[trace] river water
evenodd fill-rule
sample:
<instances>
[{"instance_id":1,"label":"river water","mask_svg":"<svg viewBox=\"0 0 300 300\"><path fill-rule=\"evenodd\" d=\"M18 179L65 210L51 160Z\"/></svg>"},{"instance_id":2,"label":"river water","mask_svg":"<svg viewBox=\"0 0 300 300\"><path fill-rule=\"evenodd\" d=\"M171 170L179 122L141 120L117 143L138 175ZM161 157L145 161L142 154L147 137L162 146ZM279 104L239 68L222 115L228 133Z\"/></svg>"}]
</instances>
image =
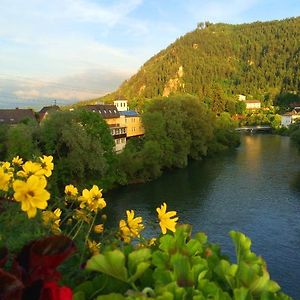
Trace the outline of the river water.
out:
<instances>
[{"instance_id":1,"label":"river water","mask_svg":"<svg viewBox=\"0 0 300 300\"><path fill-rule=\"evenodd\" d=\"M265 258L272 279L278 282L284 291L296 299L300 299L300 154L288 137L284 137L272 135L243 135L241 139L241 146L233 152L225 154L200 162L191 162L187 168L168 172L158 179L150 183L128 186L109 193L106 198L109 206L108 216L112 220L118 220L124 217L126 209L134 209L137 215L142 215L145 224L149 223L146 235L151 236L155 234L158 224L154 224L156 217L155 209L163 202L168 203L168 209L177 211L182 223L189 223L193 225L193 232L202 231L207 233L210 241L220 244L223 252L234 258L234 248L228 234L231 229L241 231L252 239L252 248L255 253Z\"/></svg>"}]
</instances>

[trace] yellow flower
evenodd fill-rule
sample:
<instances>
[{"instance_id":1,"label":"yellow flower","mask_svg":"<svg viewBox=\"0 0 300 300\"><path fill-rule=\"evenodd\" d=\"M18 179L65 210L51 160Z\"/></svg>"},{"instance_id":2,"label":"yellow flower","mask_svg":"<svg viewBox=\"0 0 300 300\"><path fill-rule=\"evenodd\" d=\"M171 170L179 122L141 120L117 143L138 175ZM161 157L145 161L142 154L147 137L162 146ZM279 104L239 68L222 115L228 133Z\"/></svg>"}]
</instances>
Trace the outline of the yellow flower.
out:
<instances>
[{"instance_id":1,"label":"yellow flower","mask_svg":"<svg viewBox=\"0 0 300 300\"><path fill-rule=\"evenodd\" d=\"M66 186L65 187L65 194L68 196L74 197L77 196L78 192L78 189L71 184Z\"/></svg>"},{"instance_id":2,"label":"yellow flower","mask_svg":"<svg viewBox=\"0 0 300 300\"><path fill-rule=\"evenodd\" d=\"M95 225L94 228L94 232L97 233L102 233L104 230L104 225L102 224L97 224L99 225Z\"/></svg>"},{"instance_id":3,"label":"yellow flower","mask_svg":"<svg viewBox=\"0 0 300 300\"><path fill-rule=\"evenodd\" d=\"M177 213L175 212L177 211L172 211L166 212L167 208L167 207L166 203L163 203L160 208L157 208L156 210L158 214L159 222L159 224L161 228L163 234L166 234L167 230L168 229L174 232L176 231L175 226L176 228L176 223L178 219L178 217L175 217Z\"/></svg>"},{"instance_id":4,"label":"yellow flower","mask_svg":"<svg viewBox=\"0 0 300 300\"><path fill-rule=\"evenodd\" d=\"M45 188L47 184L45 177L40 177L32 175L25 181L19 180L15 180L13 184L13 188L15 192L14 197L16 201L21 202L21 209L26 212L29 218L31 218L35 216L37 212L37 208L41 209L45 209L47 206L47 202L50 198L50 194Z\"/></svg>"},{"instance_id":5,"label":"yellow flower","mask_svg":"<svg viewBox=\"0 0 300 300\"><path fill-rule=\"evenodd\" d=\"M156 238L152 238L148 241L148 245L151 246L156 244L156 240L158 240Z\"/></svg>"},{"instance_id":6,"label":"yellow flower","mask_svg":"<svg viewBox=\"0 0 300 300\"><path fill-rule=\"evenodd\" d=\"M88 238L87 243L88 248L92 255L96 255L100 253L100 243L98 243L95 241L89 239Z\"/></svg>"},{"instance_id":7,"label":"yellow flower","mask_svg":"<svg viewBox=\"0 0 300 300\"><path fill-rule=\"evenodd\" d=\"M12 168L11 167L11 166L10 162L1 162L0 164L2 168L6 171L11 171L14 169Z\"/></svg>"},{"instance_id":8,"label":"yellow flower","mask_svg":"<svg viewBox=\"0 0 300 300\"><path fill-rule=\"evenodd\" d=\"M126 211L127 217L127 221L123 220L120 220L119 225L119 226L123 240L128 243L130 242L131 238L138 237L140 236L140 232L144 229L144 227L142 223L142 217L138 217L134 218L134 211L132 210L128 210Z\"/></svg>"},{"instance_id":9,"label":"yellow flower","mask_svg":"<svg viewBox=\"0 0 300 300\"><path fill-rule=\"evenodd\" d=\"M80 208L83 208L88 207L89 210L96 212L99 208L102 209L105 207L106 207L106 203L104 199L102 197L102 190L103 189L99 190L98 186L94 185L93 186L91 190L85 189L83 190L82 194L83 195L79 197L80 202L81 200Z\"/></svg>"},{"instance_id":10,"label":"yellow flower","mask_svg":"<svg viewBox=\"0 0 300 300\"><path fill-rule=\"evenodd\" d=\"M42 176L44 175L44 171L41 166L41 164L34 162L30 161L26 161L22 166L22 168L23 170L17 172L17 175L23 177L29 177L32 175L38 176Z\"/></svg>"},{"instance_id":11,"label":"yellow flower","mask_svg":"<svg viewBox=\"0 0 300 300\"><path fill-rule=\"evenodd\" d=\"M8 191L10 181L12 177L12 173L10 172L6 172L6 170L2 167L0 167L0 190L2 190L6 192L7 191Z\"/></svg>"},{"instance_id":12,"label":"yellow flower","mask_svg":"<svg viewBox=\"0 0 300 300\"><path fill-rule=\"evenodd\" d=\"M55 234L59 234L61 231L59 227L60 226L60 222L61 210L58 208L53 211L55 212L49 211L43 211L42 214L42 219L44 223L44 225L49 226L50 226L53 233Z\"/></svg>"},{"instance_id":13,"label":"yellow flower","mask_svg":"<svg viewBox=\"0 0 300 300\"><path fill-rule=\"evenodd\" d=\"M15 165L21 166L23 163L23 159L18 156L17 156L12 159L12 163Z\"/></svg>"},{"instance_id":14,"label":"yellow flower","mask_svg":"<svg viewBox=\"0 0 300 300\"><path fill-rule=\"evenodd\" d=\"M43 155L43 157L39 157L41 162L41 166L44 171L44 175L47 177L50 177L54 168L54 164L52 163L53 157L54 156L47 156Z\"/></svg>"}]
</instances>

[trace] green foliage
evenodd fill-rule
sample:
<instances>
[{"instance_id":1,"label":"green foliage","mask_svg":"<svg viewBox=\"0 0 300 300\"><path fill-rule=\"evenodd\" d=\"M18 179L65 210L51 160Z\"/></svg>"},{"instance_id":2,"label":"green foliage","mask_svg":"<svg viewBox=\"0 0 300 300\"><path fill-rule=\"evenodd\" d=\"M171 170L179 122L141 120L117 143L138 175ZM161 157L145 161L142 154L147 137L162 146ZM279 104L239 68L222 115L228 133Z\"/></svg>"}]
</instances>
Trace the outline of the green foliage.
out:
<instances>
[{"instance_id":1,"label":"green foliage","mask_svg":"<svg viewBox=\"0 0 300 300\"><path fill-rule=\"evenodd\" d=\"M236 126L237 128L237 123L233 121L232 120L229 113L224 112L217 116L214 125L214 135L213 139L209 145L209 153L212 154L222 151L237 147L240 143L240 139L239 135L235 130Z\"/></svg>"},{"instance_id":2,"label":"green foliage","mask_svg":"<svg viewBox=\"0 0 300 300\"><path fill-rule=\"evenodd\" d=\"M243 126L249 126L264 125L268 125L277 130L281 127L281 116L277 113L277 109L263 109L259 110L251 111L246 111L246 112L243 119L241 120L240 125Z\"/></svg>"},{"instance_id":3,"label":"green foliage","mask_svg":"<svg viewBox=\"0 0 300 300\"><path fill-rule=\"evenodd\" d=\"M150 59L142 66L139 72L124 82L118 90L104 98L111 100L117 95L123 95L131 100L140 101L145 98L150 98L167 95L167 89L171 93L186 93L198 96L206 102L212 110L218 113L226 110L232 113L232 103L227 103L239 94L251 95L263 101L265 105L270 105L275 99L277 104L285 106L291 102L299 101L300 73L299 64L300 54L299 47L300 33L298 29L300 25L300 17L278 21L264 22L257 22L249 24L232 25L228 24L210 24L206 26L201 23L198 28L179 38L172 44ZM178 72L182 66L182 73Z\"/></svg>"},{"instance_id":4,"label":"green foliage","mask_svg":"<svg viewBox=\"0 0 300 300\"><path fill-rule=\"evenodd\" d=\"M83 183L87 184L96 183L106 188L112 184L113 178L113 170L115 159L115 155L113 151L114 142L106 123L99 115L92 112L78 110L71 112L58 112L54 113L41 124L40 135L40 145L42 152L49 155L53 155L56 166L54 171L53 180L60 190L67 184L71 182L79 185Z\"/></svg>"},{"instance_id":5,"label":"green foliage","mask_svg":"<svg viewBox=\"0 0 300 300\"><path fill-rule=\"evenodd\" d=\"M7 148L6 142L7 138L7 134L9 127L6 125L1 124L0 127L0 160L4 160L6 156Z\"/></svg>"},{"instance_id":6,"label":"green foliage","mask_svg":"<svg viewBox=\"0 0 300 300\"><path fill-rule=\"evenodd\" d=\"M294 93L284 92L286 93L281 94L276 97L276 104L282 107L286 107L285 108L289 107L290 104L295 103L299 103L300 101L300 97L299 93L298 95Z\"/></svg>"},{"instance_id":7,"label":"green foliage","mask_svg":"<svg viewBox=\"0 0 300 300\"><path fill-rule=\"evenodd\" d=\"M271 299L286 300L292 299L281 292L278 284L271 280L264 260L254 254L251 250L251 240L240 232L231 231L230 235L236 250L236 263L232 263L228 258L221 253L218 245L207 243L207 238L202 232L191 237L191 225L180 225L174 234L162 235L154 246L146 246L139 248L128 246L126 248L104 249L102 253L91 258L87 264L87 269L94 272L90 280L84 282L75 289L74 299L81 300L104 299L179 299L196 299L203 300L207 299L238 300Z\"/></svg>"},{"instance_id":8,"label":"green foliage","mask_svg":"<svg viewBox=\"0 0 300 300\"><path fill-rule=\"evenodd\" d=\"M212 142L215 138L214 135L218 134L218 144L226 148L237 145L239 138L233 129L236 124L233 123L229 114L225 122L217 121L217 126L215 116L207 106L196 97L188 95L180 95L169 97L163 97L151 100L146 103L142 117L146 135L142 138L130 140L126 146L125 150L118 157L119 162L118 166L122 175L123 183L149 180L158 177L164 169L168 169L176 167L186 167L189 158L196 159L200 159L206 156L210 147L212 152L216 152L222 147L214 147ZM223 115L217 119L223 120ZM217 134L216 128L220 128Z\"/></svg>"},{"instance_id":9,"label":"green foliage","mask_svg":"<svg viewBox=\"0 0 300 300\"><path fill-rule=\"evenodd\" d=\"M9 127L6 138L6 148L7 146L6 159L10 159L18 155L25 159L31 159L32 157L40 155L40 151L37 144L37 139L39 128L37 124L29 122L30 123L22 123Z\"/></svg>"},{"instance_id":10,"label":"green foliage","mask_svg":"<svg viewBox=\"0 0 300 300\"><path fill-rule=\"evenodd\" d=\"M27 215L22 211L20 211L20 207L19 203L14 202L5 200L6 199L1 198L1 203L0 207L1 211L0 216L0 246L6 246L10 252L15 253L21 249L24 245L31 241L45 236L48 232L41 224L41 220L40 215L36 218L32 220L28 221Z\"/></svg>"},{"instance_id":11,"label":"green foliage","mask_svg":"<svg viewBox=\"0 0 300 300\"><path fill-rule=\"evenodd\" d=\"M289 130L289 134L292 140L298 147L300 150L300 123L298 122L294 124L292 124L290 125Z\"/></svg>"}]
</instances>

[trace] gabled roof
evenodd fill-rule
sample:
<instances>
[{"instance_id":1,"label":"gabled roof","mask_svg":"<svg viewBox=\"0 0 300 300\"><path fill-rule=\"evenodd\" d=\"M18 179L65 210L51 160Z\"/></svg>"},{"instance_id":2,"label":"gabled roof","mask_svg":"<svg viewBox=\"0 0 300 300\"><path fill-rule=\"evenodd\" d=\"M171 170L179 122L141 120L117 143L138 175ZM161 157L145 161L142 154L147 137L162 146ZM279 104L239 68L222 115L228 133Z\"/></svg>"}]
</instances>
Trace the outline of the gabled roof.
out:
<instances>
[{"instance_id":1,"label":"gabled roof","mask_svg":"<svg viewBox=\"0 0 300 300\"><path fill-rule=\"evenodd\" d=\"M290 111L283 114L283 116L295 116L299 115L300 117L300 113L295 110L291 111Z\"/></svg>"},{"instance_id":2,"label":"gabled roof","mask_svg":"<svg viewBox=\"0 0 300 300\"><path fill-rule=\"evenodd\" d=\"M15 108L17 109L0 109L0 124L16 124L20 122L25 119L30 118L28 119L36 120L35 115L32 109L21 109Z\"/></svg>"},{"instance_id":3,"label":"gabled roof","mask_svg":"<svg viewBox=\"0 0 300 300\"><path fill-rule=\"evenodd\" d=\"M58 111L60 110L59 106L55 105L50 105L52 106L44 106L39 112L39 114L43 114L50 111Z\"/></svg>"},{"instance_id":4,"label":"gabled roof","mask_svg":"<svg viewBox=\"0 0 300 300\"><path fill-rule=\"evenodd\" d=\"M122 115L129 117L136 117L140 115L135 111L131 110L126 110L128 111L121 111L119 112L121 116Z\"/></svg>"},{"instance_id":5,"label":"gabled roof","mask_svg":"<svg viewBox=\"0 0 300 300\"><path fill-rule=\"evenodd\" d=\"M115 105L108 105L102 104L104 105L97 104L99 105L87 105L82 107L90 111L99 113L104 119L115 118L121 117L120 116L120 114L117 109Z\"/></svg>"}]
</instances>

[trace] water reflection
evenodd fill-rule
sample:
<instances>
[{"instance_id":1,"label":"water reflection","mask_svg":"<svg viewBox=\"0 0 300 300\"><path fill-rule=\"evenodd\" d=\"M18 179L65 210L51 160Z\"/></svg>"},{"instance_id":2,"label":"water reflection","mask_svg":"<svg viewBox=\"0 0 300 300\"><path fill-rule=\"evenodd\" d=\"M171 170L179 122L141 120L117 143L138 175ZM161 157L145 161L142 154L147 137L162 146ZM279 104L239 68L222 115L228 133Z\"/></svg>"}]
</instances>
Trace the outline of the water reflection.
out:
<instances>
[{"instance_id":1,"label":"water reflection","mask_svg":"<svg viewBox=\"0 0 300 300\"><path fill-rule=\"evenodd\" d=\"M290 184L290 188L298 193L300 197L300 171L296 173L293 177Z\"/></svg>"}]
</instances>

